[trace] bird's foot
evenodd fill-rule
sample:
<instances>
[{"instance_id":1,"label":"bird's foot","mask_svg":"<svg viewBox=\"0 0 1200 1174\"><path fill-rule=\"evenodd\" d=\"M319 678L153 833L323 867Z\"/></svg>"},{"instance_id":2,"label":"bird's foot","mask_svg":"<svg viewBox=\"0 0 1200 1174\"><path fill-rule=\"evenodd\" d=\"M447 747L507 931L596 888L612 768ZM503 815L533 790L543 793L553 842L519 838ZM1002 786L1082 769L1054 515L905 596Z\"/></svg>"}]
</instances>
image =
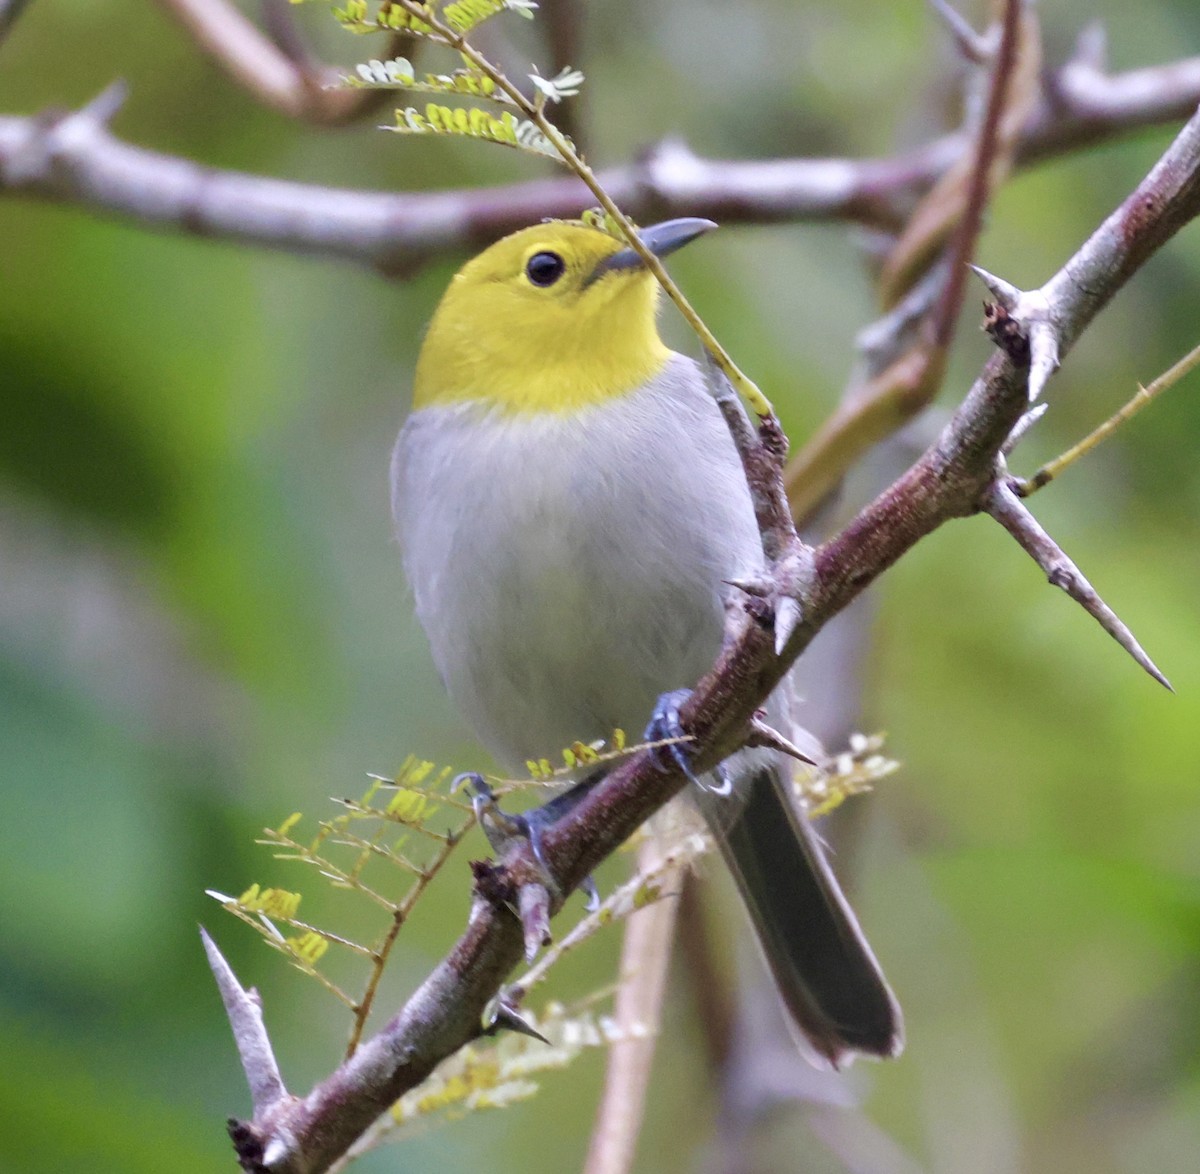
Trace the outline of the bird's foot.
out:
<instances>
[{"instance_id":1,"label":"bird's foot","mask_svg":"<svg viewBox=\"0 0 1200 1174\"><path fill-rule=\"evenodd\" d=\"M498 856L503 856L513 839L519 838L527 841L547 889L557 897L565 896L562 887L547 864L543 848L543 831L572 809L602 776L588 777L541 806L521 814L508 814L501 809L490 786L482 776L475 771L456 776L451 785L453 791L464 785L472 791L472 806L478 821L489 843ZM587 898L586 908L592 912L599 904L599 894L593 878L589 875L580 884Z\"/></svg>"},{"instance_id":2,"label":"bird's foot","mask_svg":"<svg viewBox=\"0 0 1200 1174\"><path fill-rule=\"evenodd\" d=\"M733 788L732 779L723 763L714 771L720 781L715 785L696 775L692 767L693 754L689 736L683 728L680 717L680 709L691 695L691 689L679 689L662 694L658 699L643 736L645 742L667 742L654 751L661 764L666 754L691 783L715 795L729 795Z\"/></svg>"}]
</instances>

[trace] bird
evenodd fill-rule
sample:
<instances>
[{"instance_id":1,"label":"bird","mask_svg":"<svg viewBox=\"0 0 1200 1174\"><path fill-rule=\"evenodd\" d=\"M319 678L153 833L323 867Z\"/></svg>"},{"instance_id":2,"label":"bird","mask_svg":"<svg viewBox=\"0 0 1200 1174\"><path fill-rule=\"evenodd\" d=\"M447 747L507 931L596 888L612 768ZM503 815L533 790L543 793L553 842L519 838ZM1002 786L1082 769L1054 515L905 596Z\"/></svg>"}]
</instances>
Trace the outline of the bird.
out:
<instances>
[{"instance_id":1,"label":"bird","mask_svg":"<svg viewBox=\"0 0 1200 1174\"><path fill-rule=\"evenodd\" d=\"M414 371L412 409L396 441L391 468L393 517L415 609L448 695L498 764L512 772L570 746L642 726L710 668L721 647L732 582L762 573L764 557L750 492L734 444L700 363L667 347L658 330L659 284L635 248L587 220L542 222L493 242L454 274L427 328ZM729 866L804 1053L817 1066L839 1068L857 1056L891 1057L903 1049L901 1009L794 793L789 763L777 750L739 750L716 780L692 789ZM716 226L686 216L637 230L644 248L661 259ZM767 702L769 719L783 722L793 703L786 680Z\"/></svg>"}]
</instances>

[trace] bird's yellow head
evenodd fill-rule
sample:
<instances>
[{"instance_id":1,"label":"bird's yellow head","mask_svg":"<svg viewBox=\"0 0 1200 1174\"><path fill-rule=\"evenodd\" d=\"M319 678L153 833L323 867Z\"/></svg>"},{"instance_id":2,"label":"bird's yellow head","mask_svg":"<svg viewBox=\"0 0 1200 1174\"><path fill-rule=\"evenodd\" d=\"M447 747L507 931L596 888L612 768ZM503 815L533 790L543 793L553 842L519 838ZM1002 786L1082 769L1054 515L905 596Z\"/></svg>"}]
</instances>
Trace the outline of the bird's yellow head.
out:
<instances>
[{"instance_id":1,"label":"bird's yellow head","mask_svg":"<svg viewBox=\"0 0 1200 1174\"><path fill-rule=\"evenodd\" d=\"M581 223L551 222L520 230L492 245L457 272L437 309L421 349L414 382L414 408L465 401L480 401L508 412L569 412L627 393L645 384L661 370L670 353L659 337L656 318L659 285L634 251L603 231ZM662 257L715 225L705 220L681 218L641 230L641 239L651 252Z\"/></svg>"}]
</instances>

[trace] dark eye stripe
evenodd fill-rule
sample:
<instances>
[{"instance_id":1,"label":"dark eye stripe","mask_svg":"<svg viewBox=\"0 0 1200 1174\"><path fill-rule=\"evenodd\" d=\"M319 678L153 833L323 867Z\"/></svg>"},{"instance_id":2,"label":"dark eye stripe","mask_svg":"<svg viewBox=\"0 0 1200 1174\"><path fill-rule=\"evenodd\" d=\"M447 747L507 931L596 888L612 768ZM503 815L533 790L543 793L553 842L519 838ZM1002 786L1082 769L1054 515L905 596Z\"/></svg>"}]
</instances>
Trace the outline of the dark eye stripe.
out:
<instances>
[{"instance_id":1,"label":"dark eye stripe","mask_svg":"<svg viewBox=\"0 0 1200 1174\"><path fill-rule=\"evenodd\" d=\"M526 264L526 274L533 285L541 287L546 287L555 283L563 274L566 266L561 256L556 253L548 251L542 251L533 255Z\"/></svg>"}]
</instances>

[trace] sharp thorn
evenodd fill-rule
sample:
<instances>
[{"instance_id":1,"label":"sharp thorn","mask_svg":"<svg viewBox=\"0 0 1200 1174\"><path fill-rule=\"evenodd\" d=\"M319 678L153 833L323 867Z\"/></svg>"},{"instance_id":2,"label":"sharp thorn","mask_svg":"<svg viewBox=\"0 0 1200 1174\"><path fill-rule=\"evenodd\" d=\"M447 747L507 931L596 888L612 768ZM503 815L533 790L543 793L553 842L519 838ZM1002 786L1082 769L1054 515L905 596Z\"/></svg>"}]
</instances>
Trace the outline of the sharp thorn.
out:
<instances>
[{"instance_id":1,"label":"sharp thorn","mask_svg":"<svg viewBox=\"0 0 1200 1174\"><path fill-rule=\"evenodd\" d=\"M1032 426L1036 424L1048 410L1049 405L1044 402L1033 406L1022 415L1001 448L1001 454L1006 457L1010 455Z\"/></svg>"},{"instance_id":2,"label":"sharp thorn","mask_svg":"<svg viewBox=\"0 0 1200 1174\"><path fill-rule=\"evenodd\" d=\"M1057 332L1050 322L1042 320L1033 321L1029 329L1030 361L1028 388L1028 396L1031 403L1037 402L1049 379L1059 365L1059 356Z\"/></svg>"},{"instance_id":3,"label":"sharp thorn","mask_svg":"<svg viewBox=\"0 0 1200 1174\"><path fill-rule=\"evenodd\" d=\"M801 622L802 616L802 610L797 600L790 596L784 596L779 600L775 609L775 651L777 656L782 654L791 637Z\"/></svg>"},{"instance_id":4,"label":"sharp thorn","mask_svg":"<svg viewBox=\"0 0 1200 1174\"><path fill-rule=\"evenodd\" d=\"M487 1016L485 1034L495 1034L502 1029L531 1037L549 1045L549 1040L536 1029L530 1017L524 1014L502 994L496 999Z\"/></svg>"},{"instance_id":5,"label":"sharp thorn","mask_svg":"<svg viewBox=\"0 0 1200 1174\"><path fill-rule=\"evenodd\" d=\"M992 486L984 507L1016 540L1045 573L1049 582L1063 590L1086 610L1117 643L1152 677L1170 691L1174 691L1169 681L1143 649L1128 627L1102 599L1076 565L1041 526L1026 506L1004 482L1000 481Z\"/></svg>"},{"instance_id":6,"label":"sharp thorn","mask_svg":"<svg viewBox=\"0 0 1200 1174\"><path fill-rule=\"evenodd\" d=\"M1107 68L1108 50L1106 30L1102 22L1097 20L1084 25L1078 36L1071 56L1067 64L1071 66L1081 66L1102 74Z\"/></svg>"},{"instance_id":7,"label":"sharp thorn","mask_svg":"<svg viewBox=\"0 0 1200 1174\"><path fill-rule=\"evenodd\" d=\"M244 989L226 960L207 931L201 927L200 933L208 961L223 1001L249 1087L256 1117L260 1117L288 1096L263 1021L261 1000L256 991Z\"/></svg>"},{"instance_id":8,"label":"sharp thorn","mask_svg":"<svg viewBox=\"0 0 1200 1174\"><path fill-rule=\"evenodd\" d=\"M78 111L78 115L101 125L107 125L124 104L128 96L128 87L123 79L116 79L111 83L94 98Z\"/></svg>"},{"instance_id":9,"label":"sharp thorn","mask_svg":"<svg viewBox=\"0 0 1200 1174\"><path fill-rule=\"evenodd\" d=\"M1169 681L1141 646L1129 628L1103 600L1070 559L1063 555L1063 559L1066 565L1048 574L1049 581L1063 590L1084 608L1121 647L1154 679L1170 691L1175 692Z\"/></svg>"},{"instance_id":10,"label":"sharp thorn","mask_svg":"<svg viewBox=\"0 0 1200 1174\"><path fill-rule=\"evenodd\" d=\"M777 730L756 716L752 718L749 724L750 735L746 745L774 749L807 765L816 766L821 765Z\"/></svg>"},{"instance_id":11,"label":"sharp thorn","mask_svg":"<svg viewBox=\"0 0 1200 1174\"><path fill-rule=\"evenodd\" d=\"M1022 291L1014 285L978 266L973 264L967 265L983 283L997 303L1010 312L1016 308L1021 297Z\"/></svg>"}]
</instances>

